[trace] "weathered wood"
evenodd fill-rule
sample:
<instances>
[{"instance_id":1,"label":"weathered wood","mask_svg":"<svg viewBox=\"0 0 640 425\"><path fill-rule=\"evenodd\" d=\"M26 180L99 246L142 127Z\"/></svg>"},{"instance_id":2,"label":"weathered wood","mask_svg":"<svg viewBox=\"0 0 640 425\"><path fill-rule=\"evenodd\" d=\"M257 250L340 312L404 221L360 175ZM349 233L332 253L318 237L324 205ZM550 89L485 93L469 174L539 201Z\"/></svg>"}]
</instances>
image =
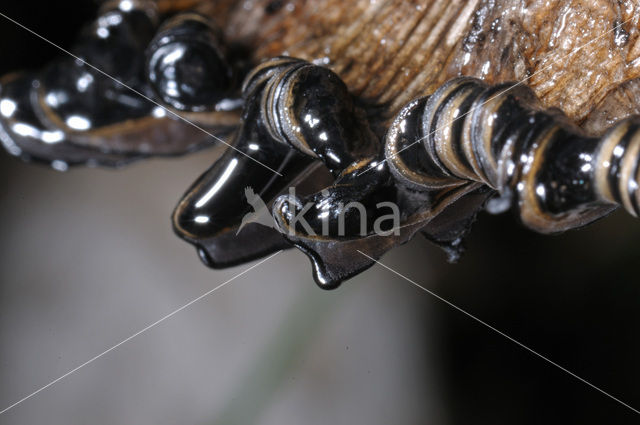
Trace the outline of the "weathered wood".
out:
<instances>
[{"instance_id":1,"label":"weathered wood","mask_svg":"<svg viewBox=\"0 0 640 425\"><path fill-rule=\"evenodd\" d=\"M639 1L582 0L562 1L483 0L413 1L399 0L379 1L361 0L281 1L256 0L231 2L201 2L199 8L223 27L228 41L249 46L256 61L285 54L327 65L343 79L355 95L385 106L385 117L391 117L410 100L433 91L446 80L459 75L476 76L491 84L523 79L547 107L558 107L576 122L584 122L590 131L601 132L603 123L598 119L589 124L590 115L607 96L628 80L640 77ZM623 102L614 111L609 110L609 123L629 115L628 110L635 110L631 98L617 99Z\"/></svg>"}]
</instances>

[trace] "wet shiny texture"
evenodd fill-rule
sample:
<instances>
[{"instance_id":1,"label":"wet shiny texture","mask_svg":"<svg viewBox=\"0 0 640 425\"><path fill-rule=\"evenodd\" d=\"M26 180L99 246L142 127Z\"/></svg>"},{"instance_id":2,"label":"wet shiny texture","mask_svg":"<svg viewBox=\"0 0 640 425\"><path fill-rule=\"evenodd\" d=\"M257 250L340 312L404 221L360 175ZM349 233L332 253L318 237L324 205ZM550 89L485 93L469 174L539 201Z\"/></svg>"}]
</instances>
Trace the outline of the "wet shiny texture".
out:
<instances>
[{"instance_id":1,"label":"wet shiny texture","mask_svg":"<svg viewBox=\"0 0 640 425\"><path fill-rule=\"evenodd\" d=\"M64 57L47 66L41 73L4 76L1 82L0 103L4 105L0 118L3 143L10 153L24 158L50 162L54 168L63 170L69 165L81 163L118 166L143 155L144 148L132 153L114 149L109 153L92 148L90 138L97 129L120 124L125 118L138 119L149 115L151 107L146 101L73 58ZM123 11L116 8L104 11L97 20L83 31L82 41L72 50L77 56L139 89L142 76L142 64L140 56L153 33L152 15L140 10ZM122 140L126 135L112 134L113 141Z\"/></svg>"},{"instance_id":2,"label":"wet shiny texture","mask_svg":"<svg viewBox=\"0 0 640 425\"><path fill-rule=\"evenodd\" d=\"M212 144L210 137L199 129L179 119L153 100L154 94L147 83L144 58L146 50L156 30L157 14L154 3L146 1L106 2L95 21L83 30L79 41L70 51L80 59L63 56L47 65L39 72L5 75L0 81L0 138L7 152L22 159L48 163L57 170L64 171L71 165L106 166L116 167L152 155L173 155L186 153ZM231 105L228 111L190 115L189 120L211 132L224 135L230 132L237 122L236 105Z\"/></svg>"},{"instance_id":3,"label":"wet shiny texture","mask_svg":"<svg viewBox=\"0 0 640 425\"><path fill-rule=\"evenodd\" d=\"M151 85L163 102L179 110L200 111L214 108L217 103L232 91L232 70L225 57L220 31L212 27L205 16L193 13L185 13L175 17L164 24L149 46L149 57L147 65L147 74Z\"/></svg>"},{"instance_id":4,"label":"wet shiny texture","mask_svg":"<svg viewBox=\"0 0 640 425\"><path fill-rule=\"evenodd\" d=\"M470 78L458 78L446 83L430 97L413 103L400 113L387 136L386 157L398 182L426 190L459 185L467 181L478 181L501 193L502 199L510 199L509 204L517 207L522 223L538 232L553 233L583 226L606 215L617 205L624 206L630 214L638 216L637 176L640 160L637 118L626 119L613 127L601 138L589 137L557 110L543 111L531 90L523 86L511 89L513 82L491 87L479 80ZM409 164L398 153L402 147L414 147L405 142L398 144L397 139L409 127L413 134L403 134L406 140L422 141L423 159Z\"/></svg>"},{"instance_id":5,"label":"wet shiny texture","mask_svg":"<svg viewBox=\"0 0 640 425\"><path fill-rule=\"evenodd\" d=\"M0 140L8 153L26 160L33 160L46 162L59 171L65 171L70 165L79 164L94 165L101 164L115 166L119 166L137 158L116 153L104 153L85 146L79 146L71 143L66 133L58 128L45 126L35 112L37 106L35 90L39 88L32 74L19 75L6 76L1 80L0 97Z\"/></svg>"},{"instance_id":6,"label":"wet shiny texture","mask_svg":"<svg viewBox=\"0 0 640 425\"><path fill-rule=\"evenodd\" d=\"M538 232L552 233L587 225L620 205L633 215L640 213L639 167L640 143L638 119L617 120L634 112L639 53L636 8L632 2L527 2L510 1L384 2L355 1L348 6L332 0L275 7L273 2L196 2L199 14L188 12L171 17L176 4L163 1L161 12L170 19L157 31L157 10L151 1L106 2L96 21L86 29L73 52L163 105L158 107L77 61L62 58L37 73L4 77L0 94L0 138L10 154L46 161L60 171L75 163L118 165L147 155L184 153L208 144L202 132L170 116L175 109L198 125L222 135L235 130L233 144L241 153L229 149L189 190L175 210L173 222L177 234L196 246L203 261L214 268L233 265L288 246L281 234L311 257L317 282L329 289L372 264L355 254L360 250L375 259L420 232L445 248L453 260L460 254L461 240L487 199L487 210L498 213L514 207L523 223ZM332 175L331 181L311 177L311 169L319 163ZM505 95L511 79L526 79L529 88L520 85ZM392 203L399 212L382 224L389 212L378 206ZM277 224L269 216L251 213L272 208ZM257 62L245 80L241 98L237 84ZM289 186L306 190L283 196ZM285 52L311 61L277 56ZM280 178L252 158L283 174ZM573 122L586 120L586 133ZM483 77L450 79L461 74ZM561 106L563 113L546 107ZM361 209L347 206L356 201Z\"/></svg>"},{"instance_id":7,"label":"wet shiny texture","mask_svg":"<svg viewBox=\"0 0 640 425\"><path fill-rule=\"evenodd\" d=\"M352 253L360 251L372 258L378 258L389 249L407 241L418 231L445 248L453 261L460 256L462 239L489 197L499 194L490 209L497 212L514 207L525 225L538 232L553 233L583 226L606 215L619 205L635 216L639 214L640 126L637 118L630 118L613 127L601 138L589 137L557 110L543 111L533 93L523 86L508 90L514 83L490 86L475 78L458 78L446 83L431 96L411 102L395 118L386 136L384 155L354 163L340 174L333 185L316 194L306 197L281 196L274 204L273 212L280 229L290 241L310 257L317 283L324 288L335 288L342 281L370 266L373 261L366 257L354 260ZM385 215L373 209L386 203L396 207L398 213ZM395 222L393 226L382 227L378 221L383 216ZM505 204L497 207L497 200Z\"/></svg>"},{"instance_id":8,"label":"wet shiny texture","mask_svg":"<svg viewBox=\"0 0 640 425\"><path fill-rule=\"evenodd\" d=\"M244 85L245 106L242 116L242 124L235 136L234 146L236 150L229 149L187 192L178 205L173 215L174 230L180 237L196 245L204 262L210 267L223 267L250 260L286 247L285 241L269 220L265 223L251 222L243 223L243 218L252 211L269 216L267 206L276 196L313 169L312 158L304 156L282 140L274 138L265 121L265 111L261 106L268 98L270 81L275 78L271 73L278 75L293 66L303 64L293 58L276 59L262 67L267 76L260 73L249 75ZM264 165L279 172L282 176L274 173Z\"/></svg>"}]
</instances>

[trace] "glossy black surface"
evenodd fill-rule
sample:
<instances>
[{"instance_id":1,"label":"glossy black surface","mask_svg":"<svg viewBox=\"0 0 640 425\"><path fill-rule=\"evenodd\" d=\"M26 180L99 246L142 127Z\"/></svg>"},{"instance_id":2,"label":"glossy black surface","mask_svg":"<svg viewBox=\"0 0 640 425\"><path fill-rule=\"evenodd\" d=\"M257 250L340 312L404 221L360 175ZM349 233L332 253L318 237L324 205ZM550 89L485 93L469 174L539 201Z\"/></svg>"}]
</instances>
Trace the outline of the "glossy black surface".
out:
<instances>
[{"instance_id":1,"label":"glossy black surface","mask_svg":"<svg viewBox=\"0 0 640 425\"><path fill-rule=\"evenodd\" d=\"M181 237L193 242L203 239L214 238L225 232L236 232L244 215L252 211L252 206L246 201L245 188L250 188L266 202L276 196L293 179L310 165L312 159L304 157L285 145L275 142L264 130L256 102L248 102L243 117L243 123L236 136L233 146L238 150L228 149L222 157L194 183L180 202L174 213L174 228ZM265 166L272 168L283 175L279 176ZM242 232L238 236L244 236Z\"/></svg>"},{"instance_id":2,"label":"glossy black surface","mask_svg":"<svg viewBox=\"0 0 640 425\"><path fill-rule=\"evenodd\" d=\"M553 233L583 226L608 214L618 205L623 205L632 214L638 214L638 171L640 167L640 125L635 117L620 122L601 138L588 138L558 110L542 110L531 90L522 86L511 89L511 83L490 87L476 79L464 77L448 81L431 96L411 102L395 118L386 136L384 156L352 165L347 173L338 176L334 185L310 197L280 197L274 205L274 214L287 238L311 258L317 283L326 288L336 287L341 281L364 269L387 250L408 240L418 230L447 251L450 259L454 261L460 256L463 238L488 198L500 193L490 203L492 211L503 211L514 206L522 223L538 232ZM379 214L372 207L382 201L393 203L399 210L400 233L379 237L387 229L374 226ZM369 261L354 258L350 251L368 252ZM392 179L375 177L385 175L388 166ZM359 208L348 208L349 202L357 202Z\"/></svg>"},{"instance_id":3,"label":"glossy black surface","mask_svg":"<svg viewBox=\"0 0 640 425\"><path fill-rule=\"evenodd\" d=\"M232 69L226 58L219 30L215 29L206 17L195 13L184 13L173 18L164 24L149 46L148 51L147 74L151 85L159 98L176 109L192 111L212 110L219 101L232 90Z\"/></svg>"},{"instance_id":4,"label":"glossy black surface","mask_svg":"<svg viewBox=\"0 0 640 425\"><path fill-rule=\"evenodd\" d=\"M225 267L254 259L288 246L270 222L260 223L249 222L240 230L244 217L251 212L268 212L266 205L311 165L312 159L300 154L290 147L273 139L265 127L260 108L260 101L264 88L264 83L252 87L245 92L245 106L242 116L242 124L235 136L233 145L235 149L228 149L220 159L194 183L181 200L173 214L173 227L177 235L195 245L203 262L210 267ZM254 204L247 190L258 197Z\"/></svg>"},{"instance_id":5,"label":"glossy black surface","mask_svg":"<svg viewBox=\"0 0 640 425\"><path fill-rule=\"evenodd\" d=\"M81 60L64 57L47 65L41 72L5 76L0 82L0 139L7 152L25 159L45 161L61 171L74 164L118 166L149 155L183 153L209 144L201 131L169 116L172 112L147 100L146 95L171 108L187 112L190 120L222 132L235 130L238 116L228 112L243 106L240 126L234 134L233 145L187 192L174 212L173 225L177 234L197 247L200 257L210 267L227 267L294 245L303 250L313 262L315 280L324 288L332 288L371 265L376 258L420 232L444 248L454 261L460 254L461 241L488 198L500 193L489 202L494 213L514 207L523 223L538 232L553 233L586 225L622 205L634 216L640 213L639 179L640 126L635 118L615 125L603 138L588 138L559 111L542 109L530 89L503 84L491 87L474 78L458 78L445 83L433 95L410 102L393 120L383 144L371 129L381 120L363 109L334 71L295 58L277 57L258 65L246 76L240 100L236 81L245 74L230 56L219 31L202 15L187 13L170 18L156 34L157 16L152 1L107 2L95 22L85 29L73 51ZM322 164L333 176L333 182L315 181L309 174L315 164ZM121 85L81 61L91 64L130 87ZM285 196L287 189L304 187L304 191Z\"/></svg>"},{"instance_id":6,"label":"glossy black surface","mask_svg":"<svg viewBox=\"0 0 640 425\"><path fill-rule=\"evenodd\" d=\"M270 91L282 93L274 99L272 108L265 109L265 115L271 126L276 128L283 140L296 147L308 148L321 160L332 173L338 174L358 159L374 154L376 150L373 136L361 112L356 109L353 99L345 85L336 74L326 68L302 62L292 66L286 76L269 87Z\"/></svg>"},{"instance_id":7,"label":"glossy black surface","mask_svg":"<svg viewBox=\"0 0 640 425\"><path fill-rule=\"evenodd\" d=\"M506 83L490 87L477 78L461 77L447 82L428 98L416 100L403 109L394 122L387 136L385 154L396 182L416 190L426 190L459 185L466 181L480 182L501 193L490 204L490 210L497 212L514 207L524 225L542 233L555 233L583 226L606 215L614 209L616 204L622 204L634 215L637 193L632 189L637 186L637 150L628 149L639 128L629 120L619 123L600 139L588 137L558 110L544 110L531 90L525 86ZM415 141L422 141L422 152L415 148ZM607 178L600 176L602 170L609 170Z\"/></svg>"},{"instance_id":8,"label":"glossy black surface","mask_svg":"<svg viewBox=\"0 0 640 425\"><path fill-rule=\"evenodd\" d=\"M56 169L63 170L70 165L78 164L118 166L143 156L143 152L126 152L104 149L95 149L80 134L89 135L92 130L121 122L126 119L134 119L149 115L152 107L146 101L76 59L66 56L51 63L41 73L30 73L4 76L0 83L0 115L1 137L4 147L9 153L23 158L48 162ZM116 4L102 11L97 20L82 31L81 40L71 50L78 57L120 80L140 90L143 73L140 57L154 30L154 10L121 10Z\"/></svg>"},{"instance_id":9,"label":"glossy black surface","mask_svg":"<svg viewBox=\"0 0 640 425\"><path fill-rule=\"evenodd\" d=\"M154 35L158 21L155 3L150 1L124 1L105 2L94 21L83 29L76 44L69 49L77 58L62 54L39 71L5 75L0 82L0 139L7 152L22 159L44 162L59 170L65 170L72 165L87 165L120 166L151 155L175 155L210 146L214 141L203 131L179 119L152 99L155 95L148 84L145 65L145 52ZM219 115L193 115L188 119L209 131L221 136L229 132L237 122L237 113L225 111Z\"/></svg>"},{"instance_id":10,"label":"glossy black surface","mask_svg":"<svg viewBox=\"0 0 640 425\"><path fill-rule=\"evenodd\" d=\"M134 156L98 151L89 147L76 145L70 142L66 133L58 128L45 126L36 113L35 96L34 76L28 73L5 76L0 82L0 141L7 152L24 160L42 161L61 171L65 171L70 165L80 164L93 165L101 164L113 166L120 166L137 158Z\"/></svg>"},{"instance_id":11,"label":"glossy black surface","mask_svg":"<svg viewBox=\"0 0 640 425\"><path fill-rule=\"evenodd\" d=\"M380 163L380 159L374 157L363 161L337 177L333 185L307 197L297 197L290 195L284 195L277 199L273 208L274 214L278 216L282 231L286 234L293 232L310 237L338 238L343 237L349 238L366 236L374 232L374 224L380 216L389 214L388 209L376 207L381 202L397 202L396 192L392 186L388 170L384 163ZM381 230L389 230L389 223L385 223ZM373 167L371 171L363 173L368 167Z\"/></svg>"},{"instance_id":12,"label":"glossy black surface","mask_svg":"<svg viewBox=\"0 0 640 425\"><path fill-rule=\"evenodd\" d=\"M321 182L305 177L314 161L320 161L335 174L355 160L375 150L375 142L367 138L366 123L358 121L354 105L344 85L335 74L328 70L297 59L275 58L260 65L248 75L243 85L244 107L241 126L235 137L234 149L229 149L187 192L173 214L174 229L179 236L196 245L204 262L211 267L222 267L264 255L287 245L270 217L268 208L276 197L290 188L302 185L317 190ZM262 207L269 218L263 223L247 222L248 214Z\"/></svg>"},{"instance_id":13,"label":"glossy black surface","mask_svg":"<svg viewBox=\"0 0 640 425\"><path fill-rule=\"evenodd\" d=\"M531 232L507 216L483 216L473 231L462 264L446 265L440 252L419 241L383 257L382 262L501 329L637 408L640 395L637 379L640 374L638 333L640 288L637 283L639 224L621 212L586 229L551 238ZM418 304L409 319L424 327L406 347L414 352L425 342L428 353L436 353L437 374L447 383L435 401L452 423L494 424L499 423L537 424L542 423L635 424L638 416L570 379L565 379L553 368L526 353L520 355L510 342L490 337L484 328L468 321L456 311L435 307L431 297L423 296L377 266L359 278L357 286L322 296L337 305L357 289L368 295L389 286L389 292L375 300L387 304L403 291ZM28 229L20 229L20 238L28 253L28 268L13 258L21 253L13 234L22 226L9 218L37 212L23 209L14 202L25 200L14 195L20 185L28 200L42 182L42 171L0 154L4 182L5 239L4 300L17 311L26 311L7 289L12 285L31 296L46 296L47 310L59 302L51 298L51 290L68 288L46 279L39 284L42 290L36 291L28 278L49 262L39 261L33 248L45 249L52 238L28 237L40 227L30 218ZM67 47L73 22L90 20L92 16L78 16L78 9L93 5L85 0L61 3L5 3L1 11ZM8 23L0 27L3 34L3 71L8 72L31 64L38 67L49 52L46 44ZM431 368L421 368L429 359L416 356L415 391L428 393L423 404L428 418L433 377ZM352 340L347 351L341 338L322 346L323 353L334 348L340 359L358 354ZM41 196L41 208L54 211L56 207L70 209L67 200ZM283 271L282 280L308 286L312 278ZM108 261L124 266L120 254L106 251L98 262L106 267ZM59 415L45 407L42 415L54 423ZM436 328L439 346L428 340L428 330ZM385 329L374 329L373 340L383 342ZM162 261L164 273L173 276L171 266L154 255L155 262ZM339 360L325 378L341 375ZM2 314L8 328L21 323L12 323L11 311ZM88 243L79 249L101 252L88 237ZM126 274L146 264L129 261ZM259 283L274 283L258 272ZM35 414L38 406L29 404L24 410ZM54 256L65 248L53 242ZM98 404L106 404L100 390L96 394ZM4 367L5 377L14 369L19 374L20 368ZM45 269L43 273L57 277L57 270ZM119 196L112 201L132 202L130 198ZM270 285L276 300L283 295ZM151 209L149 213L163 215L168 213ZM74 217L81 210L70 210L69 217ZM370 322L364 322L363 329L370 329ZM369 376L380 376L374 368ZM326 390L324 377L319 384ZM77 283L84 289L87 281ZM151 278L162 272L159 267ZM362 360L371 360L366 352ZM211 280L219 278L212 271ZM382 278L387 284L375 283Z\"/></svg>"}]
</instances>

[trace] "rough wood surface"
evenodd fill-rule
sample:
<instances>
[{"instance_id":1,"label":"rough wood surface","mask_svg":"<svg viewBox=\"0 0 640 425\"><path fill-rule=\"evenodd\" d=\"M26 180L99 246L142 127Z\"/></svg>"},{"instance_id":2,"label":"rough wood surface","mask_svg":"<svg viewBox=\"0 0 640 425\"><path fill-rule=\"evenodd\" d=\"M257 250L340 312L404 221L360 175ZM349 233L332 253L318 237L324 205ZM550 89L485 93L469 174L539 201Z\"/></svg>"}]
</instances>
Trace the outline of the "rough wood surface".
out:
<instances>
[{"instance_id":1,"label":"rough wood surface","mask_svg":"<svg viewBox=\"0 0 640 425\"><path fill-rule=\"evenodd\" d=\"M603 126L635 111L634 96L620 96L615 94L620 85L640 76L640 0L531 0L353 0L275 1L271 0L215 1L202 0L198 7L221 25L229 41L250 46L256 61L284 53L327 65L342 77L352 92L363 98L385 106L386 117L390 117L411 99L433 92L443 82L457 75L477 76L490 83L527 79L525 83L530 86L546 106L561 108L567 115L593 132L600 132ZM590 115L608 95L615 96L617 105L607 106L607 120L596 114L592 123Z\"/></svg>"}]
</instances>

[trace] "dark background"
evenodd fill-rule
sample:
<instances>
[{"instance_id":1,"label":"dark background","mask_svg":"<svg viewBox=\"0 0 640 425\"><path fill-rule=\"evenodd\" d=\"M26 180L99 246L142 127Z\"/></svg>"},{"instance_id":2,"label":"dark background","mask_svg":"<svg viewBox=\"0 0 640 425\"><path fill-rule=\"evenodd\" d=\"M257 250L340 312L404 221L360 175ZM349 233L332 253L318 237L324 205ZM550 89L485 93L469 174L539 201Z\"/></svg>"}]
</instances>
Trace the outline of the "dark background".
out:
<instances>
[{"instance_id":1,"label":"dark background","mask_svg":"<svg viewBox=\"0 0 640 425\"><path fill-rule=\"evenodd\" d=\"M385 257L383 261L455 304L634 407L640 409L640 281L640 222L619 211L586 229L552 237L534 234L520 226L512 215L493 216L482 214L467 242L467 251L458 265L447 264L443 253L422 239L401 248L402 260L398 255ZM419 324L412 338L415 346L406 346L406 350L424 350L425 341L435 345L425 348L436 353L428 366L435 369L442 382L437 388L446 420L429 417L428 413L420 412L421 423L486 424L506 423L517 424L560 423L593 424L609 423L624 424L639 423L640 416L590 387L381 268L375 267L353 283L366 292L368 280L375 275L418 300L413 320ZM96 9L92 2L75 0L62 2L4 2L0 11L64 47L70 46L81 23L91 19ZM0 73L40 66L60 52L0 17ZM0 157L0 198L3 210L15 208L14 192L8 189L32 170L46 180L40 166L23 164L3 153ZM0 410L23 394L4 391ZM66 371L53 369L49 375L33 381L45 383ZM14 367L4 360L0 366L0 375ZM0 233L6 234L12 222L0 223ZM422 327L437 336L423 337L419 331ZM28 409L38 401L34 398L19 408ZM428 280L422 280L422 268L429 267ZM409 385L432 379L430 373ZM5 240L1 247L6 250L12 249ZM9 282L0 281L0 291ZM168 218L169 210L158 212ZM0 345L12 344L3 338ZM428 314L419 314L422 309L430 310ZM399 423L391 416L388 423ZM3 279L20 278L2 275ZM302 284L313 285L309 279Z\"/></svg>"}]
</instances>

